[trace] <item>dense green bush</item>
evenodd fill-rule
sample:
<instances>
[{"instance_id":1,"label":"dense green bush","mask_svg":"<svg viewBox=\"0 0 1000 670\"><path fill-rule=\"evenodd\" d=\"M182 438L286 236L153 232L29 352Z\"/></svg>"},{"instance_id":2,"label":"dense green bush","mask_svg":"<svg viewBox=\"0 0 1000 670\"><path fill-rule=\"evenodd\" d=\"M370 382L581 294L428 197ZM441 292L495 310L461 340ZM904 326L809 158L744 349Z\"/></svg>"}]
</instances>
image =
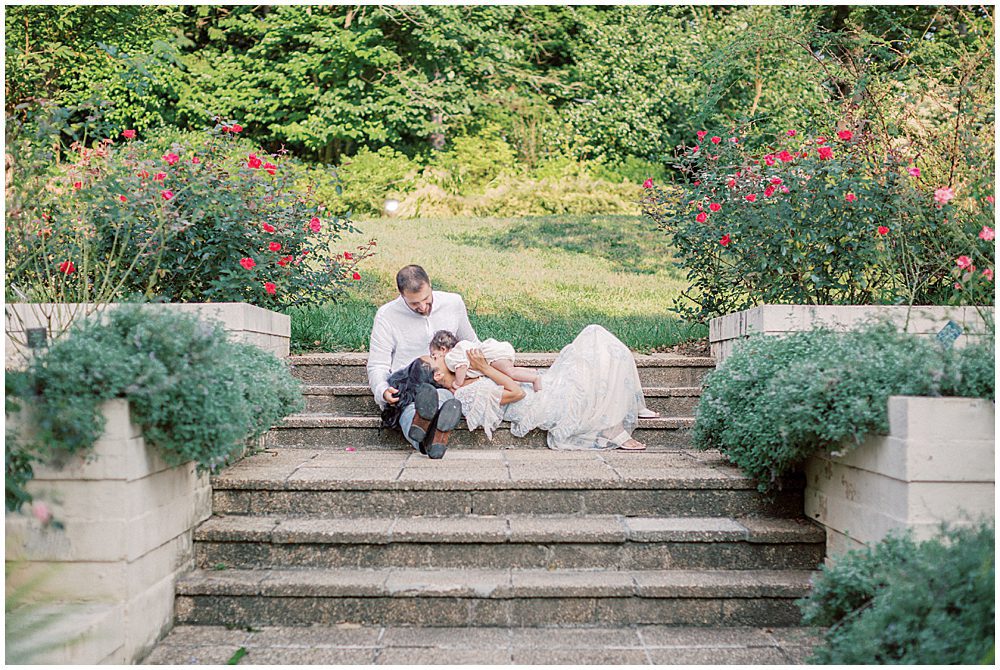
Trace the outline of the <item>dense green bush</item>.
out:
<instances>
[{"instance_id":1,"label":"dense green bush","mask_svg":"<svg viewBox=\"0 0 1000 670\"><path fill-rule=\"evenodd\" d=\"M697 448L722 450L730 460L755 479L763 491L821 448L858 444L870 433L888 432L888 397L894 395L995 397L993 340L958 350L944 349L936 341L898 332L891 325L873 325L853 332L839 333L821 329L778 337L758 335L746 340L706 379L696 418L693 443Z\"/></svg>"},{"instance_id":2,"label":"dense green bush","mask_svg":"<svg viewBox=\"0 0 1000 670\"><path fill-rule=\"evenodd\" d=\"M940 537L917 544L910 536L890 536L872 547L852 551L839 558L833 567L824 566L809 596L799 602L805 625L826 627L823 644L815 649L809 663L847 665L918 664L992 664L995 650L995 533L993 523L972 528L946 530Z\"/></svg>"},{"instance_id":3,"label":"dense green bush","mask_svg":"<svg viewBox=\"0 0 1000 670\"><path fill-rule=\"evenodd\" d=\"M9 483L22 481L28 459L58 461L71 454L86 454L105 428L99 405L106 400L125 397L130 403L133 420L142 427L145 438L158 448L167 462L174 465L194 460L203 468L216 469L247 440L259 436L286 415L302 408L301 388L282 361L252 345L230 342L221 326L189 316L161 311L152 306L128 305L76 324L23 371L7 373L21 379L12 386L21 395L16 400L31 409L32 430L16 438L21 461L7 461L7 506L19 506L24 497L11 492Z\"/></svg>"}]
</instances>

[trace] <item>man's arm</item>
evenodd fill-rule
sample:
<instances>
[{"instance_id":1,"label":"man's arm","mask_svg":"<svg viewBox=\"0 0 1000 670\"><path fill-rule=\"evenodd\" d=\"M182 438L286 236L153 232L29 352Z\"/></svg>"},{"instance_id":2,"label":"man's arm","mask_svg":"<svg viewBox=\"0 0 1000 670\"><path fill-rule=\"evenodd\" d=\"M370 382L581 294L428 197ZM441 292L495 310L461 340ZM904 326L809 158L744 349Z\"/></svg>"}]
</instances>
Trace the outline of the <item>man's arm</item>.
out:
<instances>
[{"instance_id":1,"label":"man's arm","mask_svg":"<svg viewBox=\"0 0 1000 670\"><path fill-rule=\"evenodd\" d=\"M390 329L383 319L377 313L370 338L370 345L367 366L369 385L380 408L385 408L386 404L384 393L389 387L387 380L390 374L391 362L394 349L394 344Z\"/></svg>"},{"instance_id":2,"label":"man's arm","mask_svg":"<svg viewBox=\"0 0 1000 670\"><path fill-rule=\"evenodd\" d=\"M468 340L476 343L480 342L470 322L464 300L459 295L460 311L458 327L456 328L455 333L459 340Z\"/></svg>"}]
</instances>

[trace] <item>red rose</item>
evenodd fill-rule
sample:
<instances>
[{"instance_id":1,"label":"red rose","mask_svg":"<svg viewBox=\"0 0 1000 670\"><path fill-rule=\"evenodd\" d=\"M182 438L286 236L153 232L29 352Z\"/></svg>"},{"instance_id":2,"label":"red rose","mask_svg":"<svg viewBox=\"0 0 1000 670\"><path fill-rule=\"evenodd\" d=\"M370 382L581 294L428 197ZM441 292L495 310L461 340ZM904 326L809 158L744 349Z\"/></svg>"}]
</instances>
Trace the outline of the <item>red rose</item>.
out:
<instances>
[{"instance_id":1,"label":"red rose","mask_svg":"<svg viewBox=\"0 0 1000 670\"><path fill-rule=\"evenodd\" d=\"M285 266L293 260L293 256L284 256L278 261L278 265L283 267Z\"/></svg>"},{"instance_id":2,"label":"red rose","mask_svg":"<svg viewBox=\"0 0 1000 670\"><path fill-rule=\"evenodd\" d=\"M881 226L878 226L877 231L880 236L884 236L888 234L889 230L889 228L883 225L879 225Z\"/></svg>"},{"instance_id":3,"label":"red rose","mask_svg":"<svg viewBox=\"0 0 1000 670\"><path fill-rule=\"evenodd\" d=\"M136 174L141 178L144 179L149 177L149 175L148 171L144 170L143 170Z\"/></svg>"},{"instance_id":4,"label":"red rose","mask_svg":"<svg viewBox=\"0 0 1000 670\"><path fill-rule=\"evenodd\" d=\"M850 192L848 192L845 196L845 200L848 202L853 202L857 200L857 199L856 195Z\"/></svg>"},{"instance_id":5,"label":"red rose","mask_svg":"<svg viewBox=\"0 0 1000 670\"><path fill-rule=\"evenodd\" d=\"M710 203L709 208L712 212L716 212L720 211L722 207L721 204L712 202L714 203Z\"/></svg>"},{"instance_id":6,"label":"red rose","mask_svg":"<svg viewBox=\"0 0 1000 670\"><path fill-rule=\"evenodd\" d=\"M745 200L746 200L751 203L756 201L757 196L754 194L750 194L745 196Z\"/></svg>"},{"instance_id":7,"label":"red rose","mask_svg":"<svg viewBox=\"0 0 1000 670\"><path fill-rule=\"evenodd\" d=\"M648 189L653 187L654 182L652 178L647 178L643 183L643 188Z\"/></svg>"},{"instance_id":8,"label":"red rose","mask_svg":"<svg viewBox=\"0 0 1000 670\"><path fill-rule=\"evenodd\" d=\"M127 202L127 197L123 195L120 195L119 198L120 201L124 203Z\"/></svg>"},{"instance_id":9,"label":"red rose","mask_svg":"<svg viewBox=\"0 0 1000 670\"><path fill-rule=\"evenodd\" d=\"M169 190L165 190L161 192L161 197L165 200L169 200L173 198L174 196L173 192Z\"/></svg>"},{"instance_id":10,"label":"red rose","mask_svg":"<svg viewBox=\"0 0 1000 670\"><path fill-rule=\"evenodd\" d=\"M267 223L263 223L262 227L265 232L272 233L276 232L276 228L272 225Z\"/></svg>"},{"instance_id":11,"label":"red rose","mask_svg":"<svg viewBox=\"0 0 1000 670\"><path fill-rule=\"evenodd\" d=\"M171 166L177 163L179 159L179 156L171 152L163 156L163 159Z\"/></svg>"},{"instance_id":12,"label":"red rose","mask_svg":"<svg viewBox=\"0 0 1000 670\"><path fill-rule=\"evenodd\" d=\"M773 195L776 190L776 188L774 185L770 185L765 188L763 194L765 197L769 197Z\"/></svg>"},{"instance_id":13,"label":"red rose","mask_svg":"<svg viewBox=\"0 0 1000 670\"><path fill-rule=\"evenodd\" d=\"M707 135L707 131L701 130L702 131L697 131L696 135L697 135L699 141L703 140L706 135Z\"/></svg>"},{"instance_id":14,"label":"red rose","mask_svg":"<svg viewBox=\"0 0 1000 670\"><path fill-rule=\"evenodd\" d=\"M231 132L236 133L240 133L243 129L243 127L239 124L234 124L231 128Z\"/></svg>"},{"instance_id":15,"label":"red rose","mask_svg":"<svg viewBox=\"0 0 1000 670\"><path fill-rule=\"evenodd\" d=\"M722 141L721 138L722 137L714 136L710 138L710 141L714 144L718 144Z\"/></svg>"},{"instance_id":16,"label":"red rose","mask_svg":"<svg viewBox=\"0 0 1000 670\"><path fill-rule=\"evenodd\" d=\"M819 146L820 145L824 144L827 140L827 138L821 136L816 138L816 142Z\"/></svg>"},{"instance_id":17,"label":"red rose","mask_svg":"<svg viewBox=\"0 0 1000 670\"><path fill-rule=\"evenodd\" d=\"M248 159L247 166L252 169L257 169L261 167L263 163L255 154L249 154Z\"/></svg>"},{"instance_id":18,"label":"red rose","mask_svg":"<svg viewBox=\"0 0 1000 670\"><path fill-rule=\"evenodd\" d=\"M167 175L164 173L160 172L154 175L153 180L156 181L164 181Z\"/></svg>"},{"instance_id":19,"label":"red rose","mask_svg":"<svg viewBox=\"0 0 1000 670\"><path fill-rule=\"evenodd\" d=\"M786 133L786 135L790 137L794 137L796 135L796 131L794 130L787 130Z\"/></svg>"},{"instance_id":20,"label":"red rose","mask_svg":"<svg viewBox=\"0 0 1000 670\"><path fill-rule=\"evenodd\" d=\"M269 246L269 250L273 252L277 252L281 250L281 244L277 242L272 242L267 246Z\"/></svg>"},{"instance_id":21,"label":"red rose","mask_svg":"<svg viewBox=\"0 0 1000 670\"><path fill-rule=\"evenodd\" d=\"M354 272L352 276L352 279L355 280L359 280L361 279L361 275L357 272Z\"/></svg>"},{"instance_id":22,"label":"red rose","mask_svg":"<svg viewBox=\"0 0 1000 670\"><path fill-rule=\"evenodd\" d=\"M774 156L770 154L763 156L763 159L768 166L772 166L774 165L776 161Z\"/></svg>"},{"instance_id":23,"label":"red rose","mask_svg":"<svg viewBox=\"0 0 1000 670\"><path fill-rule=\"evenodd\" d=\"M696 221L699 223L705 223L708 219L708 215L706 212L702 211L696 217Z\"/></svg>"},{"instance_id":24,"label":"red rose","mask_svg":"<svg viewBox=\"0 0 1000 670\"><path fill-rule=\"evenodd\" d=\"M786 150L783 150L777 154L777 158L783 162L791 162L795 157Z\"/></svg>"},{"instance_id":25,"label":"red rose","mask_svg":"<svg viewBox=\"0 0 1000 670\"><path fill-rule=\"evenodd\" d=\"M265 282L264 286L265 290L268 294L272 295L276 294L276 288L277 288L275 284L271 282Z\"/></svg>"},{"instance_id":26,"label":"red rose","mask_svg":"<svg viewBox=\"0 0 1000 670\"><path fill-rule=\"evenodd\" d=\"M191 162L195 164L199 164L201 162L199 157L196 156L191 159Z\"/></svg>"},{"instance_id":27,"label":"red rose","mask_svg":"<svg viewBox=\"0 0 1000 670\"><path fill-rule=\"evenodd\" d=\"M731 188L734 187L735 187L736 183L735 179L731 179L727 182L727 186Z\"/></svg>"},{"instance_id":28,"label":"red rose","mask_svg":"<svg viewBox=\"0 0 1000 670\"><path fill-rule=\"evenodd\" d=\"M240 265L245 269L250 270L254 268L256 264L253 259L249 257L245 257L240 260Z\"/></svg>"},{"instance_id":29,"label":"red rose","mask_svg":"<svg viewBox=\"0 0 1000 670\"><path fill-rule=\"evenodd\" d=\"M729 245L731 241L729 234L724 234L720 239L720 244L725 247Z\"/></svg>"},{"instance_id":30,"label":"red rose","mask_svg":"<svg viewBox=\"0 0 1000 670\"><path fill-rule=\"evenodd\" d=\"M349 252L344 252L344 258L347 260L353 260L353 257L351 253Z\"/></svg>"},{"instance_id":31,"label":"red rose","mask_svg":"<svg viewBox=\"0 0 1000 670\"><path fill-rule=\"evenodd\" d=\"M71 274L76 271L75 264L71 261L63 261L59 266L59 271L67 275Z\"/></svg>"},{"instance_id":32,"label":"red rose","mask_svg":"<svg viewBox=\"0 0 1000 670\"><path fill-rule=\"evenodd\" d=\"M128 129L123 131L123 136L127 139L131 139L135 138L137 132L133 129Z\"/></svg>"},{"instance_id":33,"label":"red rose","mask_svg":"<svg viewBox=\"0 0 1000 670\"><path fill-rule=\"evenodd\" d=\"M830 159L834 156L831 147L821 146L818 150L819 158L823 160Z\"/></svg>"},{"instance_id":34,"label":"red rose","mask_svg":"<svg viewBox=\"0 0 1000 670\"><path fill-rule=\"evenodd\" d=\"M779 177L773 177L770 179L770 183L775 185L779 185L783 183L783 180Z\"/></svg>"},{"instance_id":35,"label":"red rose","mask_svg":"<svg viewBox=\"0 0 1000 670\"><path fill-rule=\"evenodd\" d=\"M276 174L277 166L268 162L263 165L265 171L272 175Z\"/></svg>"},{"instance_id":36,"label":"red rose","mask_svg":"<svg viewBox=\"0 0 1000 670\"><path fill-rule=\"evenodd\" d=\"M838 131L838 138L844 141L850 141L853 137L853 133L848 130Z\"/></svg>"}]
</instances>

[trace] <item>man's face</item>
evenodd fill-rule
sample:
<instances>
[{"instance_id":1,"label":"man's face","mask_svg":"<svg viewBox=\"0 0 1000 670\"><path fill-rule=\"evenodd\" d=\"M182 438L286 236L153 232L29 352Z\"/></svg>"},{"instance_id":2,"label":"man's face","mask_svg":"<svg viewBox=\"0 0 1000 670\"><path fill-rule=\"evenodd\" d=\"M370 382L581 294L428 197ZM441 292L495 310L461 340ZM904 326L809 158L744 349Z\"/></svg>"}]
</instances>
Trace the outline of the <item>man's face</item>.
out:
<instances>
[{"instance_id":1,"label":"man's face","mask_svg":"<svg viewBox=\"0 0 1000 670\"><path fill-rule=\"evenodd\" d=\"M431 312L433 300L433 296L431 288L428 283L424 283L417 291L403 291L401 294L408 308L414 312L423 316L428 316Z\"/></svg>"}]
</instances>

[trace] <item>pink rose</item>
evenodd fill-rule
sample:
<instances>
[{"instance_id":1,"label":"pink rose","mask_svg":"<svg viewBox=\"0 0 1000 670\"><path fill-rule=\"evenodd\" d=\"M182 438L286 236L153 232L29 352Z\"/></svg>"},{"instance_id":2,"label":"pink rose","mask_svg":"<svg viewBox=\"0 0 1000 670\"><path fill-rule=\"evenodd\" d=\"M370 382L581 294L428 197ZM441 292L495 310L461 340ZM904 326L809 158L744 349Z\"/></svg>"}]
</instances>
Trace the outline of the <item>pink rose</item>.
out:
<instances>
[{"instance_id":1,"label":"pink rose","mask_svg":"<svg viewBox=\"0 0 1000 670\"><path fill-rule=\"evenodd\" d=\"M699 223L705 223L708 219L708 215L706 212L702 211L696 217L696 221Z\"/></svg>"},{"instance_id":2,"label":"pink rose","mask_svg":"<svg viewBox=\"0 0 1000 670\"><path fill-rule=\"evenodd\" d=\"M250 257L246 257L239 260L240 265L245 269L250 270L254 268L256 264L254 260Z\"/></svg>"},{"instance_id":3,"label":"pink rose","mask_svg":"<svg viewBox=\"0 0 1000 670\"><path fill-rule=\"evenodd\" d=\"M164 161L170 165L174 165L178 162L179 156L171 152L163 156Z\"/></svg>"},{"instance_id":4,"label":"pink rose","mask_svg":"<svg viewBox=\"0 0 1000 670\"><path fill-rule=\"evenodd\" d=\"M773 177L770 179L770 183L775 185L779 185L783 183L783 180L779 177Z\"/></svg>"},{"instance_id":5,"label":"pink rose","mask_svg":"<svg viewBox=\"0 0 1000 670\"><path fill-rule=\"evenodd\" d=\"M825 146L821 146L818 150L819 159L824 160L831 159L833 156L833 152L831 148Z\"/></svg>"},{"instance_id":6,"label":"pink rose","mask_svg":"<svg viewBox=\"0 0 1000 670\"><path fill-rule=\"evenodd\" d=\"M795 157L786 150L783 150L777 154L777 158L783 162L791 162Z\"/></svg>"},{"instance_id":7,"label":"pink rose","mask_svg":"<svg viewBox=\"0 0 1000 670\"><path fill-rule=\"evenodd\" d=\"M908 174L913 177L920 177L921 173L920 169L917 167L912 167L907 170Z\"/></svg>"},{"instance_id":8,"label":"pink rose","mask_svg":"<svg viewBox=\"0 0 1000 670\"><path fill-rule=\"evenodd\" d=\"M796 136L797 132L796 130L788 130L787 129L786 134L788 137L792 137Z\"/></svg>"},{"instance_id":9,"label":"pink rose","mask_svg":"<svg viewBox=\"0 0 1000 670\"><path fill-rule=\"evenodd\" d=\"M696 133L698 140L701 141L704 139L707 134L707 131L701 130Z\"/></svg>"},{"instance_id":10,"label":"pink rose","mask_svg":"<svg viewBox=\"0 0 1000 670\"><path fill-rule=\"evenodd\" d=\"M161 197L165 200L169 200L173 198L174 196L173 192L169 190L165 190L161 192Z\"/></svg>"},{"instance_id":11,"label":"pink rose","mask_svg":"<svg viewBox=\"0 0 1000 670\"><path fill-rule=\"evenodd\" d=\"M642 184L643 188L648 189L652 188L654 184L654 182L652 178L648 178Z\"/></svg>"},{"instance_id":12,"label":"pink rose","mask_svg":"<svg viewBox=\"0 0 1000 670\"><path fill-rule=\"evenodd\" d=\"M967 269L972 267L972 261L967 255L963 255L956 258L955 262L958 267L963 270Z\"/></svg>"},{"instance_id":13,"label":"pink rose","mask_svg":"<svg viewBox=\"0 0 1000 670\"><path fill-rule=\"evenodd\" d=\"M712 202L714 203L710 203L709 208L712 212L716 212L720 211L722 207L720 203L716 203Z\"/></svg>"},{"instance_id":14,"label":"pink rose","mask_svg":"<svg viewBox=\"0 0 1000 670\"><path fill-rule=\"evenodd\" d=\"M853 202L857 200L857 198L853 193L849 192L845 195L845 200L848 202Z\"/></svg>"},{"instance_id":15,"label":"pink rose","mask_svg":"<svg viewBox=\"0 0 1000 670\"><path fill-rule=\"evenodd\" d=\"M317 217L313 217L309 223L309 227L312 232L319 232L321 229L321 222Z\"/></svg>"},{"instance_id":16,"label":"pink rose","mask_svg":"<svg viewBox=\"0 0 1000 670\"><path fill-rule=\"evenodd\" d=\"M985 241L991 241L995 239L995 230L987 226L983 226L982 230L979 232L978 237Z\"/></svg>"},{"instance_id":17,"label":"pink rose","mask_svg":"<svg viewBox=\"0 0 1000 670\"><path fill-rule=\"evenodd\" d=\"M136 131L133 129L127 129L122 132L123 136L127 139L134 139L136 135Z\"/></svg>"},{"instance_id":18,"label":"pink rose","mask_svg":"<svg viewBox=\"0 0 1000 670\"><path fill-rule=\"evenodd\" d=\"M941 205L946 204L955 197L955 191L949 187L942 187L935 190L934 197L935 202Z\"/></svg>"},{"instance_id":19,"label":"pink rose","mask_svg":"<svg viewBox=\"0 0 1000 670\"><path fill-rule=\"evenodd\" d=\"M994 273L992 269L987 268L982 271L982 275L989 281L993 281L994 279Z\"/></svg>"},{"instance_id":20,"label":"pink rose","mask_svg":"<svg viewBox=\"0 0 1000 670\"><path fill-rule=\"evenodd\" d=\"M772 166L774 165L776 161L774 156L770 154L763 156L763 159L768 166Z\"/></svg>"},{"instance_id":21,"label":"pink rose","mask_svg":"<svg viewBox=\"0 0 1000 670\"><path fill-rule=\"evenodd\" d=\"M722 141L721 137L715 136L714 136L710 138L710 141L714 144L718 144Z\"/></svg>"}]
</instances>

